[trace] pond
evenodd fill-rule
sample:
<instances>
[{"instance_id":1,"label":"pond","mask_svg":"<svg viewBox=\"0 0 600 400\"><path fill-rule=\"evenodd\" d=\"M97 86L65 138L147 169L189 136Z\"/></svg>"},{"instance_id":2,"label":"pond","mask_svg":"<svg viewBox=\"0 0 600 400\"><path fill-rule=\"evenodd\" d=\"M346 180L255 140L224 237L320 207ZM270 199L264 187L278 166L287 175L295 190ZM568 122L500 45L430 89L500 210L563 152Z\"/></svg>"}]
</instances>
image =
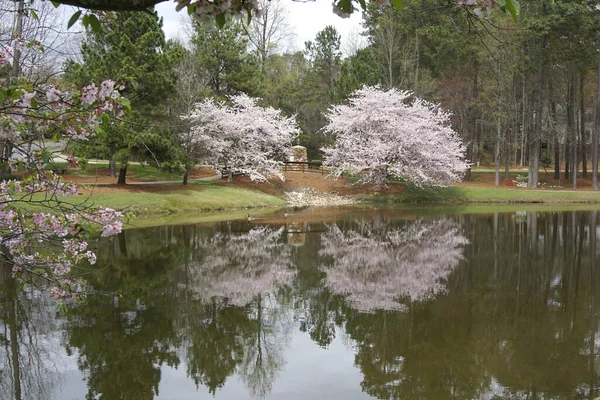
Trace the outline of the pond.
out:
<instances>
[{"instance_id":1,"label":"pond","mask_svg":"<svg viewBox=\"0 0 600 400\"><path fill-rule=\"evenodd\" d=\"M597 211L517 212L458 214L448 210L425 214L415 210L350 208L324 211L297 210L291 215L201 224L128 230L110 242L100 243L98 271L86 274L88 286L98 293L61 314L44 291L29 286L19 291L8 277L0 278L0 398L5 399L317 399L581 399L600 395L598 318L596 289L600 276L595 269Z\"/></svg>"}]
</instances>

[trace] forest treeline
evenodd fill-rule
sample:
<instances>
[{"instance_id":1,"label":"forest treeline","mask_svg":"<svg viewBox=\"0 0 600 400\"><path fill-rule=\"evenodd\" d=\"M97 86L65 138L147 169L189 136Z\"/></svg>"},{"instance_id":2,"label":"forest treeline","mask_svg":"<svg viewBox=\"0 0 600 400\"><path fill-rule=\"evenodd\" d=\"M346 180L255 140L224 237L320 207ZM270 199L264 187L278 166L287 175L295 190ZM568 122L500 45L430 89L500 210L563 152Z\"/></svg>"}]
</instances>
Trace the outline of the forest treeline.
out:
<instances>
[{"instance_id":1,"label":"forest treeline","mask_svg":"<svg viewBox=\"0 0 600 400\"><path fill-rule=\"evenodd\" d=\"M501 169L508 175L508 168L529 166L529 187L537 185L539 168L553 166L556 179L576 187L578 178L591 176L590 166L597 151L598 72L600 39L600 2L584 0L522 0L518 18L496 11L480 19L467 7L441 0L405 0L402 10L370 4L362 15L362 34L343 39L334 26L327 26L298 51L287 51L293 33L291 18L281 0L263 1L264 12L250 22L231 20L220 30L190 23L187 30L189 41L165 40L161 19L153 13L106 13L101 16L102 30L86 30L76 55L65 63L42 71L64 69L64 74L53 74L47 79L80 85L109 78L126 85L122 93L131 101L134 111L121 122L87 143L73 147L75 155L107 158L120 167L123 184L128 161L135 160L159 163L167 168L184 169L195 162L196 155L182 150L181 133L187 129L179 116L191 112L195 103L209 97L226 101L227 96L243 93L261 98L263 105L280 109L287 115L296 117L302 132L297 142L308 147L310 159L321 159L319 149L334 140L320 132L326 121L324 114L331 105L345 102L352 92L368 84L413 91L416 96L438 103L452 112L452 125L466 143L466 157L475 165L496 165L498 183Z\"/></svg>"}]
</instances>

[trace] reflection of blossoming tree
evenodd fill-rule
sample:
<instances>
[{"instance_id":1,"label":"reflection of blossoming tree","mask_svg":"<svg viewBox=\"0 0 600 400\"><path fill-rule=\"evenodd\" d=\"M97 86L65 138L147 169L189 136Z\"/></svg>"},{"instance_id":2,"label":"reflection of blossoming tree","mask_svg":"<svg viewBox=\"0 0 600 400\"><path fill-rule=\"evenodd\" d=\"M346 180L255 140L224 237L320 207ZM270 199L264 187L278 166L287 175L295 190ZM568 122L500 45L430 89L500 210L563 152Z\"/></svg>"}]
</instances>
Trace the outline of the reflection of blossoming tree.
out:
<instances>
[{"instance_id":1,"label":"reflection of blossoming tree","mask_svg":"<svg viewBox=\"0 0 600 400\"><path fill-rule=\"evenodd\" d=\"M444 281L454 269L462 257L462 247L468 240L460 234L458 225L450 220L426 221L420 220L402 229L387 230L384 224L371 225L365 224L358 230L342 231L338 226L331 226L322 238L323 246L320 255L332 258L331 265L321 267L328 274L324 282L334 293L345 295L351 304L360 311L368 312L380 309L385 310L401 310L406 307L397 301L402 298L407 298L413 301L423 300L445 291Z\"/></svg>"},{"instance_id":2,"label":"reflection of blossoming tree","mask_svg":"<svg viewBox=\"0 0 600 400\"><path fill-rule=\"evenodd\" d=\"M276 230L266 227L257 227L246 233L239 235L227 235L217 232L211 239L204 243L205 255L190 272L196 294L200 299L208 302L214 297L227 297L230 303L237 306L243 306L248 304L259 294L272 291L280 286L291 282L296 273L292 268L291 250L282 240L283 228Z\"/></svg>"},{"instance_id":3,"label":"reflection of blossoming tree","mask_svg":"<svg viewBox=\"0 0 600 400\"><path fill-rule=\"evenodd\" d=\"M203 325L207 332L215 328L215 336L210 343L199 338L189 345L188 353L194 355L189 364L196 366L206 360L199 360L200 348L207 346L230 347L231 359L214 357L212 361L224 362L223 366L232 371L238 363L237 370L253 397L266 397L270 392L274 381L285 363L282 355L284 347L289 340L289 330L291 326L291 316L284 310L274 293L281 285L289 284L296 275L291 256L291 247L283 242L283 228L277 230L267 227L255 227L250 232L242 234L231 234L217 233L210 239L204 240L200 247L204 256L189 269L190 287L196 297L207 306L219 304L219 312L204 320ZM204 380L212 392L224 384L226 376L220 375L218 379ZM222 316L227 314L237 315L235 327ZM238 307L224 307L223 303ZM218 302L225 297L227 302Z\"/></svg>"}]
</instances>

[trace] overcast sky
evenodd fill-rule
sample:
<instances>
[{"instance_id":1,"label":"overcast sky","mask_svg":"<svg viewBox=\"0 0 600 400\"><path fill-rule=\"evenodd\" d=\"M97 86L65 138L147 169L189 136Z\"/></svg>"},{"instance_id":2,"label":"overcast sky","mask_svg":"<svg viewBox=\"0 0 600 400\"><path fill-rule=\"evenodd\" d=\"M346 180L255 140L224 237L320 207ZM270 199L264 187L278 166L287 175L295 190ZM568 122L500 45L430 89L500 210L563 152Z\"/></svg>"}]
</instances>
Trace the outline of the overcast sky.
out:
<instances>
[{"instance_id":1,"label":"overcast sky","mask_svg":"<svg viewBox=\"0 0 600 400\"><path fill-rule=\"evenodd\" d=\"M302 50L304 47L304 42L308 40L313 40L317 33L328 25L335 26L342 38L342 49L344 49L345 40L350 36L352 31L356 32L361 30L361 19L360 12L355 12L350 18L344 19L339 17L332 12L332 3L328 0L320 0L305 2L298 2L290 0L282 0L289 11L290 18L290 22L294 27L296 39L293 44L296 50ZM185 34L182 29L182 18L187 18L187 12L184 10L178 14L175 10L175 3L171 1L159 3L156 7L158 13L164 18L164 28L167 39L178 37L184 38Z\"/></svg>"}]
</instances>

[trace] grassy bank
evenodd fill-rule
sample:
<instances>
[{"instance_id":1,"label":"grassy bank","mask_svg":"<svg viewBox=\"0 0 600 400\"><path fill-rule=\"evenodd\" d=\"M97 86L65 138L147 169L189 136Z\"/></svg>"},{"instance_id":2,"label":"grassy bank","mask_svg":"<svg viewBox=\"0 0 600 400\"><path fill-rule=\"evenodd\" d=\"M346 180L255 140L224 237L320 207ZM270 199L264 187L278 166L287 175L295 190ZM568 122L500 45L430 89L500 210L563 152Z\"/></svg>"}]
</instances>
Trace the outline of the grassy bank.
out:
<instances>
[{"instance_id":1,"label":"grassy bank","mask_svg":"<svg viewBox=\"0 0 600 400\"><path fill-rule=\"evenodd\" d=\"M201 183L200 188L153 192L143 191L124 191L104 193L101 190L97 193L63 198L62 201L76 205L85 204L96 206L108 207L135 213L140 215L149 214L163 214L181 212L230 210L246 208L284 206L285 201L277 197L261 192L247 189ZM31 210L36 210L35 201L25 207Z\"/></svg>"},{"instance_id":2,"label":"grassy bank","mask_svg":"<svg viewBox=\"0 0 600 400\"><path fill-rule=\"evenodd\" d=\"M376 203L421 203L444 204L489 203L538 203L555 204L578 203L600 203L600 192L589 191L549 190L543 190L517 189L501 187L474 187L460 186L444 188L433 188L423 189L413 186L408 186L402 193L391 195L382 195L364 196L360 200Z\"/></svg>"}]
</instances>

